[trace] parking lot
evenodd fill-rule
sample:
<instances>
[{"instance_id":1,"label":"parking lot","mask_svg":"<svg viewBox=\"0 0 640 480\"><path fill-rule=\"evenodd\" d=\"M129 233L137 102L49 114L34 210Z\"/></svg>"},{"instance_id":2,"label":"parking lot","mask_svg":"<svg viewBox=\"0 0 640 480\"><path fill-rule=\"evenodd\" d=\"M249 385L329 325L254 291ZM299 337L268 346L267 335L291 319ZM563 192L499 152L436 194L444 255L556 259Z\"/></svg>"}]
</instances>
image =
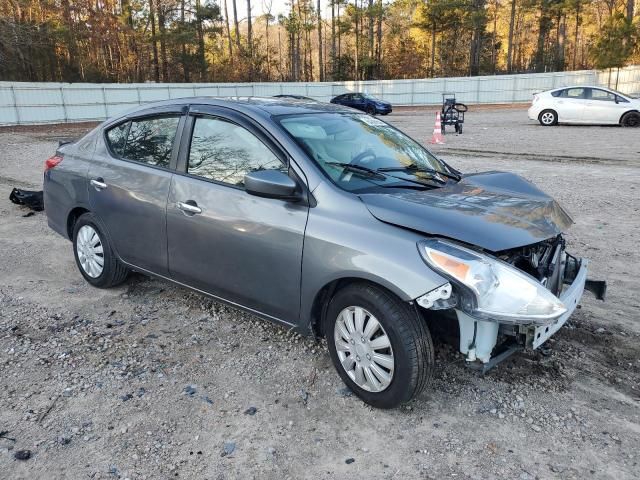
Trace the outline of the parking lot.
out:
<instances>
[{"instance_id":1,"label":"parking lot","mask_svg":"<svg viewBox=\"0 0 640 480\"><path fill-rule=\"evenodd\" d=\"M640 193L640 130L611 127L543 127L527 120L525 107L470 108L462 135L451 134L433 150L461 171L506 170L521 174L555 197L572 215L576 223L566 234L569 251L591 259L591 277L609 282L606 304L588 295L567 326L548 342L549 351L517 355L483 377L465 368L462 356L450 345L436 345L437 370L433 384L421 397L396 411L373 410L346 391L332 365L325 346L181 288L134 274L120 288L96 291L83 280L74 263L70 243L48 229L44 213L24 217L27 211L8 202L11 187L41 188L42 162L54 152L59 138L80 136L91 125L0 128L0 307L0 478L211 478L324 478L439 479L444 478L637 479L640 475ZM436 108L402 109L384 118L424 143L431 137ZM29 460L14 460L14 452L29 449Z\"/></svg>"}]
</instances>

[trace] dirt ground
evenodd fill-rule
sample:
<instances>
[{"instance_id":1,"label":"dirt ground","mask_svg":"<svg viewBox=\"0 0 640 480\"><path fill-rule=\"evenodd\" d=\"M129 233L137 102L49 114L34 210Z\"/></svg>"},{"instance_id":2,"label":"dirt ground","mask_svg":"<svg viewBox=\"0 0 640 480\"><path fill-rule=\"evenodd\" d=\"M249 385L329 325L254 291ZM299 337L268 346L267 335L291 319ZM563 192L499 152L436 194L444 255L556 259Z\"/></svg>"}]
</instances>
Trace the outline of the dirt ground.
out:
<instances>
[{"instance_id":1,"label":"dirt ground","mask_svg":"<svg viewBox=\"0 0 640 480\"><path fill-rule=\"evenodd\" d=\"M445 144L434 149L455 167L466 172L496 169L520 173L557 198L572 214L576 223L566 235L571 252L591 259L591 277L608 280L609 290L606 304L587 295L569 323L548 342L549 351L516 355L483 377L468 369L454 347L436 345L437 368L433 384L421 397L400 409L385 411L369 408L346 390L332 366L325 346L167 283L135 274L115 290L97 290L86 284L75 267L70 243L48 229L44 213L23 217L27 211L8 202L11 186L40 188L43 161L54 152L57 138L80 135L88 125L0 129L0 300L0 478L23 479L289 478L472 479L636 479L640 477L640 272L640 130L604 127L541 127L526 120L526 109L482 109L468 112L463 136L447 135ZM403 110L386 118L420 140L430 138L434 109ZM19 450L30 450L30 459L15 459Z\"/></svg>"}]
</instances>

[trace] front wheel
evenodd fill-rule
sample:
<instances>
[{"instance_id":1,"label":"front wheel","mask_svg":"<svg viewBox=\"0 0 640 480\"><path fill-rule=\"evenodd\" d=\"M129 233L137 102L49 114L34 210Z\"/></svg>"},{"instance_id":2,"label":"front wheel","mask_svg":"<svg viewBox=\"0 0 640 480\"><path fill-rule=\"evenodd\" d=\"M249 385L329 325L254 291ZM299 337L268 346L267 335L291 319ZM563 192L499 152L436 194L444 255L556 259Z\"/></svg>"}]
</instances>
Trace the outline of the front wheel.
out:
<instances>
[{"instance_id":1,"label":"front wheel","mask_svg":"<svg viewBox=\"0 0 640 480\"><path fill-rule=\"evenodd\" d=\"M366 113L372 116L376 115L377 112L375 107L373 105L369 105L366 109Z\"/></svg>"},{"instance_id":2,"label":"front wheel","mask_svg":"<svg viewBox=\"0 0 640 480\"><path fill-rule=\"evenodd\" d=\"M427 385L432 375L434 361L432 340L425 322L414 308L383 289L369 284L361 283L348 286L337 293L331 301L327 310L324 329L331 358L342 379L353 392L365 402L377 408L393 408L417 396Z\"/></svg>"},{"instance_id":3,"label":"front wheel","mask_svg":"<svg viewBox=\"0 0 640 480\"><path fill-rule=\"evenodd\" d=\"M640 113L636 112L629 112L623 115L620 122L622 126L627 127L640 127Z\"/></svg>"},{"instance_id":4,"label":"front wheel","mask_svg":"<svg viewBox=\"0 0 640 480\"><path fill-rule=\"evenodd\" d=\"M538 118L539 122L542 126L552 126L558 124L558 117L556 112L552 110L545 110L540 113Z\"/></svg>"}]
</instances>

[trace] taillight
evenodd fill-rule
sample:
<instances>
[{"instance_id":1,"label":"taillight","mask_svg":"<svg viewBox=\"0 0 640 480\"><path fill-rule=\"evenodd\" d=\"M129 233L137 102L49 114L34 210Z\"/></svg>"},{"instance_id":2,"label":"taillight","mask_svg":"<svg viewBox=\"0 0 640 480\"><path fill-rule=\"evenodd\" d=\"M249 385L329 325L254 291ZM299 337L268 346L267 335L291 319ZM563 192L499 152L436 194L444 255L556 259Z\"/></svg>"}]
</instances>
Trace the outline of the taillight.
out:
<instances>
[{"instance_id":1,"label":"taillight","mask_svg":"<svg viewBox=\"0 0 640 480\"><path fill-rule=\"evenodd\" d=\"M63 157L59 155L54 155L46 160L44 170L46 171L58 165L63 159Z\"/></svg>"}]
</instances>

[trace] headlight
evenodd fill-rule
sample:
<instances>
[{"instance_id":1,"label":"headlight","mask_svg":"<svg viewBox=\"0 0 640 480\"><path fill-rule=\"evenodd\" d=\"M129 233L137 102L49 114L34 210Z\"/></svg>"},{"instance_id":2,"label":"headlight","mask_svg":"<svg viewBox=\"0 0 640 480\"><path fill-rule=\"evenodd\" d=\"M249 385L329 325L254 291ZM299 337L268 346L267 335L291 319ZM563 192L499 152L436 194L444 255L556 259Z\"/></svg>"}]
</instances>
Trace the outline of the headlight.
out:
<instances>
[{"instance_id":1,"label":"headlight","mask_svg":"<svg viewBox=\"0 0 640 480\"><path fill-rule=\"evenodd\" d=\"M552 322L567 311L563 303L535 279L504 262L454 244L438 240L426 240L418 243L419 252L430 267L447 277L467 291L466 300L460 307L473 317L511 323L524 323L547 324Z\"/></svg>"}]
</instances>

